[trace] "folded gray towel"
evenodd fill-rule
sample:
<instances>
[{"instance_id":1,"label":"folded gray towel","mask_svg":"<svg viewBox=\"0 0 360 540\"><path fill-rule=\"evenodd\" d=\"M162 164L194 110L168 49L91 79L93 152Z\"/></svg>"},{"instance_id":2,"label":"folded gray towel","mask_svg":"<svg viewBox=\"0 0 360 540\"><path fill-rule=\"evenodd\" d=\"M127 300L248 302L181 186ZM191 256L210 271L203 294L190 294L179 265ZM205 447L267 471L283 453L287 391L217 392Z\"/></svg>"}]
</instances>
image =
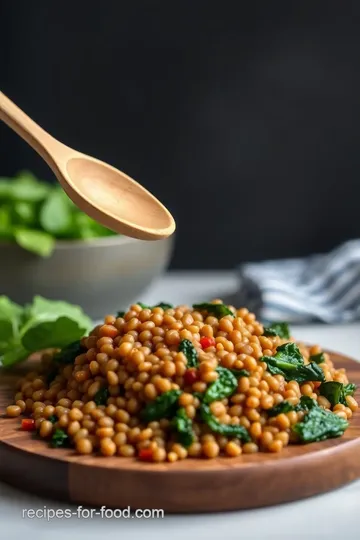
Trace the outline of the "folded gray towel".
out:
<instances>
[{"instance_id":1,"label":"folded gray towel","mask_svg":"<svg viewBox=\"0 0 360 540\"><path fill-rule=\"evenodd\" d=\"M360 320L360 239L347 242L326 255L316 255L300 259L277 260L258 263L243 264L238 269L240 281L240 287L233 300L233 304L246 306L258 316L262 321L279 321L283 320L295 323L321 322L326 323L342 323Z\"/></svg>"}]
</instances>

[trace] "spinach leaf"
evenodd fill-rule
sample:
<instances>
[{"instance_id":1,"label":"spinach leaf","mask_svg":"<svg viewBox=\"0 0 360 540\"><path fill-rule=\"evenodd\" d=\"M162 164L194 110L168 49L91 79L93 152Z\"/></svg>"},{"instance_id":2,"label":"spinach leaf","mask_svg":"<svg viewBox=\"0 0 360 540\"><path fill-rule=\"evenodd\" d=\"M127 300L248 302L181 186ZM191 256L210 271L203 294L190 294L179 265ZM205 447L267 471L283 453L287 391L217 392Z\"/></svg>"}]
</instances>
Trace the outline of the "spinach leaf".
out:
<instances>
[{"instance_id":1,"label":"spinach leaf","mask_svg":"<svg viewBox=\"0 0 360 540\"><path fill-rule=\"evenodd\" d=\"M141 417L144 421L149 422L173 416L176 412L177 402L181 392L180 390L170 390L157 397L153 402L148 403L141 413Z\"/></svg>"},{"instance_id":2,"label":"spinach leaf","mask_svg":"<svg viewBox=\"0 0 360 540\"><path fill-rule=\"evenodd\" d=\"M310 363L303 366L298 372L295 379L292 379L300 383L308 381L324 381L325 379L324 373L318 365L314 363Z\"/></svg>"},{"instance_id":3,"label":"spinach leaf","mask_svg":"<svg viewBox=\"0 0 360 540\"><path fill-rule=\"evenodd\" d=\"M23 248L37 255L44 257L49 257L53 251L55 243L55 241L53 237L47 233L40 230L22 228L20 227L14 227L14 238L18 245Z\"/></svg>"},{"instance_id":4,"label":"spinach leaf","mask_svg":"<svg viewBox=\"0 0 360 540\"><path fill-rule=\"evenodd\" d=\"M307 396L302 396L298 405L294 406L288 402L284 401L268 411L269 417L275 416L281 413L286 413L292 411L304 411L306 414L301 422L297 423L292 429L299 437L302 442L312 442L324 440L329 438L341 436L347 427L348 423L331 412L323 409L318 405L317 401Z\"/></svg>"},{"instance_id":5,"label":"spinach leaf","mask_svg":"<svg viewBox=\"0 0 360 540\"><path fill-rule=\"evenodd\" d=\"M335 381L328 381L322 383L319 388L319 392L322 396L326 397L333 407L339 403L347 405L346 398L349 395L353 395L357 386L351 383L346 385L342 383Z\"/></svg>"},{"instance_id":6,"label":"spinach leaf","mask_svg":"<svg viewBox=\"0 0 360 540\"><path fill-rule=\"evenodd\" d=\"M184 408L179 408L176 413L175 417L171 420L171 426L177 433L177 439L179 443L185 447L187 447L191 445L194 439L194 433L192 427L192 420L188 417Z\"/></svg>"},{"instance_id":7,"label":"spinach leaf","mask_svg":"<svg viewBox=\"0 0 360 540\"><path fill-rule=\"evenodd\" d=\"M219 375L218 379L211 384L207 389L204 395L204 403L208 404L214 401L223 399L233 394L237 387L237 379L229 369L221 367L218 367L216 370Z\"/></svg>"},{"instance_id":8,"label":"spinach leaf","mask_svg":"<svg viewBox=\"0 0 360 540\"><path fill-rule=\"evenodd\" d=\"M110 395L108 389L106 388L102 388L95 394L94 401L98 406L107 404L107 401Z\"/></svg>"},{"instance_id":9,"label":"spinach leaf","mask_svg":"<svg viewBox=\"0 0 360 540\"><path fill-rule=\"evenodd\" d=\"M264 328L264 332L263 335L269 337L278 336L283 339L289 339L290 337L290 332L288 324L285 322L275 322L268 327Z\"/></svg>"},{"instance_id":10,"label":"spinach leaf","mask_svg":"<svg viewBox=\"0 0 360 540\"><path fill-rule=\"evenodd\" d=\"M49 417L48 420L53 424L55 424L58 420L58 419L56 415L53 415Z\"/></svg>"},{"instance_id":11,"label":"spinach leaf","mask_svg":"<svg viewBox=\"0 0 360 540\"><path fill-rule=\"evenodd\" d=\"M313 399L308 396L302 396L300 399L299 403L294 408L294 410L299 411L308 411L313 408L318 406L317 401Z\"/></svg>"},{"instance_id":12,"label":"spinach leaf","mask_svg":"<svg viewBox=\"0 0 360 540\"><path fill-rule=\"evenodd\" d=\"M165 312L165 310L172 309L173 307L173 305L167 303L161 302L160 303L153 307L161 307Z\"/></svg>"},{"instance_id":13,"label":"spinach leaf","mask_svg":"<svg viewBox=\"0 0 360 540\"><path fill-rule=\"evenodd\" d=\"M285 414L294 410L295 410L295 407L287 401L285 400L273 407L267 411L269 417L273 417L283 413Z\"/></svg>"},{"instance_id":14,"label":"spinach leaf","mask_svg":"<svg viewBox=\"0 0 360 540\"><path fill-rule=\"evenodd\" d=\"M223 304L206 303L202 303L200 304L195 304L193 305L193 309L199 311L205 311L210 314L213 315L219 319L225 316L230 315L235 318L235 315L227 306Z\"/></svg>"},{"instance_id":15,"label":"spinach leaf","mask_svg":"<svg viewBox=\"0 0 360 540\"><path fill-rule=\"evenodd\" d=\"M65 447L69 446L69 438L65 431L61 429L56 429L53 435L52 434L51 445L55 448Z\"/></svg>"},{"instance_id":16,"label":"spinach leaf","mask_svg":"<svg viewBox=\"0 0 360 540\"><path fill-rule=\"evenodd\" d=\"M349 383L345 385L344 386L343 390L344 394L345 399L346 397L347 396L353 396L357 388L357 386L353 383Z\"/></svg>"},{"instance_id":17,"label":"spinach leaf","mask_svg":"<svg viewBox=\"0 0 360 540\"><path fill-rule=\"evenodd\" d=\"M244 369L239 370L235 369L233 369L229 368L229 371L238 379L242 377L248 377L250 376L250 372L248 370Z\"/></svg>"},{"instance_id":18,"label":"spinach leaf","mask_svg":"<svg viewBox=\"0 0 360 540\"><path fill-rule=\"evenodd\" d=\"M139 304L142 309L152 309L156 307L161 307L164 311L168 309L172 309L173 307L174 306L168 303L161 302L153 306L147 305L141 302L137 302L138 306Z\"/></svg>"},{"instance_id":19,"label":"spinach leaf","mask_svg":"<svg viewBox=\"0 0 360 540\"><path fill-rule=\"evenodd\" d=\"M267 364L267 370L273 375L279 374L283 376L286 381L297 381L299 384L307 381L326 381L322 370L315 362L305 365L304 360L296 344L289 342L278 347L276 353L273 357L267 356L262 357L261 360Z\"/></svg>"},{"instance_id":20,"label":"spinach leaf","mask_svg":"<svg viewBox=\"0 0 360 540\"><path fill-rule=\"evenodd\" d=\"M40 223L45 231L55 236L60 236L66 233L70 229L72 221L72 212L68 202L68 198L65 194L62 189L58 189L54 188L49 194L41 208L39 216Z\"/></svg>"},{"instance_id":21,"label":"spinach leaf","mask_svg":"<svg viewBox=\"0 0 360 540\"><path fill-rule=\"evenodd\" d=\"M315 355L311 355L309 359L311 362L315 362L316 364L320 364L325 362L325 357L323 352L320 353Z\"/></svg>"},{"instance_id":22,"label":"spinach leaf","mask_svg":"<svg viewBox=\"0 0 360 540\"><path fill-rule=\"evenodd\" d=\"M301 442L306 443L316 442L331 438L339 437L343 435L349 424L346 420L329 411L327 411L318 406L313 406L305 416L301 422L294 425L292 429L298 436Z\"/></svg>"},{"instance_id":23,"label":"spinach leaf","mask_svg":"<svg viewBox=\"0 0 360 540\"><path fill-rule=\"evenodd\" d=\"M320 395L321 395L328 399L328 400L333 407L337 404L341 402L342 404L343 392L343 384L339 382L335 381L327 381L329 382L324 382L320 385L319 390Z\"/></svg>"},{"instance_id":24,"label":"spinach leaf","mask_svg":"<svg viewBox=\"0 0 360 540\"><path fill-rule=\"evenodd\" d=\"M82 347L80 340L77 340L62 348L62 350L53 356L53 361L57 363L64 364L69 364L74 363L76 357L86 351L86 348Z\"/></svg>"},{"instance_id":25,"label":"spinach leaf","mask_svg":"<svg viewBox=\"0 0 360 540\"><path fill-rule=\"evenodd\" d=\"M55 367L51 369L50 370L46 375L46 382L49 387L58 374L58 369L59 368Z\"/></svg>"},{"instance_id":26,"label":"spinach leaf","mask_svg":"<svg viewBox=\"0 0 360 540\"><path fill-rule=\"evenodd\" d=\"M235 437L240 439L245 442L250 442L251 438L246 428L240 425L222 424L218 421L216 417L212 414L210 409L208 405L203 402L200 407L200 414L203 422L206 423L213 432L230 437Z\"/></svg>"},{"instance_id":27,"label":"spinach leaf","mask_svg":"<svg viewBox=\"0 0 360 540\"><path fill-rule=\"evenodd\" d=\"M116 317L119 318L123 318L125 315L125 311L120 311L116 313Z\"/></svg>"},{"instance_id":28,"label":"spinach leaf","mask_svg":"<svg viewBox=\"0 0 360 540\"><path fill-rule=\"evenodd\" d=\"M295 406L291 404L285 400L267 411L269 417L273 417L283 413L285 414L292 411L308 411L312 408L318 406L317 401L313 399L308 396L301 396L299 403Z\"/></svg>"},{"instance_id":29,"label":"spinach leaf","mask_svg":"<svg viewBox=\"0 0 360 540\"><path fill-rule=\"evenodd\" d=\"M268 357L264 356L263 358L270 358L274 359L274 364L279 364L279 369L283 368L286 369L289 365L297 367L304 365L304 360L300 351L296 344L292 342L289 342L284 344L277 347L277 354L273 357Z\"/></svg>"},{"instance_id":30,"label":"spinach leaf","mask_svg":"<svg viewBox=\"0 0 360 540\"><path fill-rule=\"evenodd\" d=\"M191 341L187 339L184 339L180 342L179 347L179 352L183 352L187 359L187 366L193 368L199 367L198 366L198 355L196 350L194 346Z\"/></svg>"},{"instance_id":31,"label":"spinach leaf","mask_svg":"<svg viewBox=\"0 0 360 540\"><path fill-rule=\"evenodd\" d=\"M341 436L347 427L348 423L331 412L323 409L318 405L317 401L307 396L302 396L298 405L294 406L286 401L284 401L268 411L269 417L275 416L281 413L286 413L293 410L306 412L306 414L301 422L297 423L292 429L299 437L302 442L312 442L324 440L329 438Z\"/></svg>"}]
</instances>

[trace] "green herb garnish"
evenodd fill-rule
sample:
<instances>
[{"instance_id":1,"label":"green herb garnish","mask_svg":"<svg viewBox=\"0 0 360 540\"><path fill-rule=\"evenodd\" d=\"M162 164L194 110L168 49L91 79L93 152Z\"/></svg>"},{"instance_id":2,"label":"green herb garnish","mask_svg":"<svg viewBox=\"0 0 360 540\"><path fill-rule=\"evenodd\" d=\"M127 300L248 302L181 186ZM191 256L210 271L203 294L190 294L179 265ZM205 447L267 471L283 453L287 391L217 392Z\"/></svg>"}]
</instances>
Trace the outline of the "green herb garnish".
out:
<instances>
[{"instance_id":1,"label":"green herb garnish","mask_svg":"<svg viewBox=\"0 0 360 540\"><path fill-rule=\"evenodd\" d=\"M125 311L119 311L118 313L117 311L116 317L119 318L124 318L125 314Z\"/></svg>"},{"instance_id":2,"label":"green herb garnish","mask_svg":"<svg viewBox=\"0 0 360 540\"><path fill-rule=\"evenodd\" d=\"M164 418L168 418L174 416L177 406L177 402L179 397L182 392L179 390L171 390L166 392L159 396L153 401L147 404L145 408L141 411L141 416L144 421L149 422L157 420Z\"/></svg>"},{"instance_id":3,"label":"green herb garnish","mask_svg":"<svg viewBox=\"0 0 360 540\"><path fill-rule=\"evenodd\" d=\"M250 442L251 438L246 428L240 425L222 424L218 421L216 417L212 414L210 408L206 403L202 403L200 407L200 414L202 419L204 423L206 423L213 432L230 437L235 437L240 439L245 442Z\"/></svg>"},{"instance_id":4,"label":"green herb garnish","mask_svg":"<svg viewBox=\"0 0 360 540\"><path fill-rule=\"evenodd\" d=\"M203 399L204 403L208 404L214 401L223 399L233 394L237 387L237 380L233 373L229 369L221 367L218 367L216 370L219 375L218 379L211 384L207 389L204 395Z\"/></svg>"},{"instance_id":5,"label":"green herb garnish","mask_svg":"<svg viewBox=\"0 0 360 540\"><path fill-rule=\"evenodd\" d=\"M69 446L69 438L67 434L61 429L56 429L52 437L51 441L51 445L55 448L65 447Z\"/></svg>"},{"instance_id":6,"label":"green herb garnish","mask_svg":"<svg viewBox=\"0 0 360 540\"><path fill-rule=\"evenodd\" d=\"M49 421L53 424L55 424L58 420L59 419L55 416L57 415L53 415L49 417L48 420Z\"/></svg>"},{"instance_id":7,"label":"green herb garnish","mask_svg":"<svg viewBox=\"0 0 360 540\"><path fill-rule=\"evenodd\" d=\"M272 336L270 337L278 336L283 339L289 339L290 337L290 332L288 324L285 322L275 322L269 326L264 328L264 331L263 335L268 337Z\"/></svg>"},{"instance_id":8,"label":"green herb garnish","mask_svg":"<svg viewBox=\"0 0 360 540\"><path fill-rule=\"evenodd\" d=\"M179 347L179 352L183 352L187 359L187 363L188 367L194 368L198 367L198 355L196 350L194 346L191 341L187 339L184 339L180 342Z\"/></svg>"},{"instance_id":9,"label":"green herb garnish","mask_svg":"<svg viewBox=\"0 0 360 540\"><path fill-rule=\"evenodd\" d=\"M315 362L305 365L304 360L296 344L289 342L278 347L276 353L273 357L267 356L262 357L261 360L267 364L267 370L273 375L279 374L283 376L286 381L297 381L298 383L302 383L306 381L326 381L322 370Z\"/></svg>"},{"instance_id":10,"label":"green herb garnish","mask_svg":"<svg viewBox=\"0 0 360 540\"><path fill-rule=\"evenodd\" d=\"M102 388L95 394L94 401L98 406L105 405L107 404L107 401L110 395L108 389L106 388Z\"/></svg>"},{"instance_id":11,"label":"green herb garnish","mask_svg":"<svg viewBox=\"0 0 360 540\"><path fill-rule=\"evenodd\" d=\"M194 439L194 433L192 427L192 420L188 417L184 408L179 408L176 413L175 417L172 419L171 424L172 429L177 432L177 439L179 443L186 447L190 446Z\"/></svg>"},{"instance_id":12,"label":"green herb garnish","mask_svg":"<svg viewBox=\"0 0 360 540\"><path fill-rule=\"evenodd\" d=\"M193 309L199 311L204 311L208 313L213 315L219 319L225 316L230 315L235 318L235 315L227 306L223 304L206 303L202 303L200 304L195 304L193 305Z\"/></svg>"},{"instance_id":13,"label":"green herb garnish","mask_svg":"<svg viewBox=\"0 0 360 540\"><path fill-rule=\"evenodd\" d=\"M50 348L58 348L63 349L77 341L92 328L92 321L84 313L80 307L60 301L48 300L37 295L31 304L22 307L14 303L5 296L0 296L0 364L5 367L9 366L26 359L31 353Z\"/></svg>"}]
</instances>

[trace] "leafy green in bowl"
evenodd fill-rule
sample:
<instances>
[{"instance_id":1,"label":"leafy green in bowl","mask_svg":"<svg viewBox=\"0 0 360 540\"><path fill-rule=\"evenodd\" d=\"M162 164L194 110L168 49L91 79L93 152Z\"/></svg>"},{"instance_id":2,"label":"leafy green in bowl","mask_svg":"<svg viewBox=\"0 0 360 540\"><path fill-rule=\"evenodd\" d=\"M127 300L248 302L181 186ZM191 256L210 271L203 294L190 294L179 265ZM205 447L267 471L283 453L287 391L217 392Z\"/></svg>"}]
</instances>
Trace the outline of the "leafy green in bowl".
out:
<instances>
[{"instance_id":1,"label":"leafy green in bowl","mask_svg":"<svg viewBox=\"0 0 360 540\"><path fill-rule=\"evenodd\" d=\"M0 178L0 241L15 242L24 249L43 257L51 256L57 239L80 239L86 241L91 239L116 235L116 233L102 226L77 208L58 184L53 185L40 181L31 173L27 171L22 171L14 178Z\"/></svg>"},{"instance_id":2,"label":"leafy green in bowl","mask_svg":"<svg viewBox=\"0 0 360 540\"><path fill-rule=\"evenodd\" d=\"M36 296L31 303L23 307L13 302L7 296L0 296L0 366L7 367L26 359L31 354L40 350L56 348L62 349L70 343L78 340L91 330L92 322L79 306L73 305L66 302L46 299L40 296Z\"/></svg>"}]
</instances>

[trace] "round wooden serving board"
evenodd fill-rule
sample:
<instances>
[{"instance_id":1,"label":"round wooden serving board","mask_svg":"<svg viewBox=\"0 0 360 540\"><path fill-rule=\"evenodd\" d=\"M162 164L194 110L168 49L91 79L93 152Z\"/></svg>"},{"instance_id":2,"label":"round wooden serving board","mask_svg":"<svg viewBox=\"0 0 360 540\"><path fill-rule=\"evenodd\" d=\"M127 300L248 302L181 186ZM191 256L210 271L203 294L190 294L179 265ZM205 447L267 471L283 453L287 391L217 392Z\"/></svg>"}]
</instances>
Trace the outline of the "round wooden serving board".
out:
<instances>
[{"instance_id":1,"label":"round wooden serving board","mask_svg":"<svg viewBox=\"0 0 360 540\"><path fill-rule=\"evenodd\" d=\"M360 477L360 411L350 420L350 426L343 437L309 445L289 446L280 454L266 454L244 455L237 458L220 458L213 460L188 459L172 464L167 463L157 464L143 463L130 458L92 456L88 457L75 455L71 450L49 448L44 441L34 439L30 433L21 431L19 419L0 418L0 479L19 488L41 495L91 507L105 506L115 508L148 509L162 509L166 512L207 512L254 508L297 500L325 492L341 486ZM0 416L12 399L14 382L28 368L24 365L10 373L0 372ZM360 364L342 355L330 353L336 366L346 368L350 380L358 385L356 399L360 401Z\"/></svg>"}]
</instances>

